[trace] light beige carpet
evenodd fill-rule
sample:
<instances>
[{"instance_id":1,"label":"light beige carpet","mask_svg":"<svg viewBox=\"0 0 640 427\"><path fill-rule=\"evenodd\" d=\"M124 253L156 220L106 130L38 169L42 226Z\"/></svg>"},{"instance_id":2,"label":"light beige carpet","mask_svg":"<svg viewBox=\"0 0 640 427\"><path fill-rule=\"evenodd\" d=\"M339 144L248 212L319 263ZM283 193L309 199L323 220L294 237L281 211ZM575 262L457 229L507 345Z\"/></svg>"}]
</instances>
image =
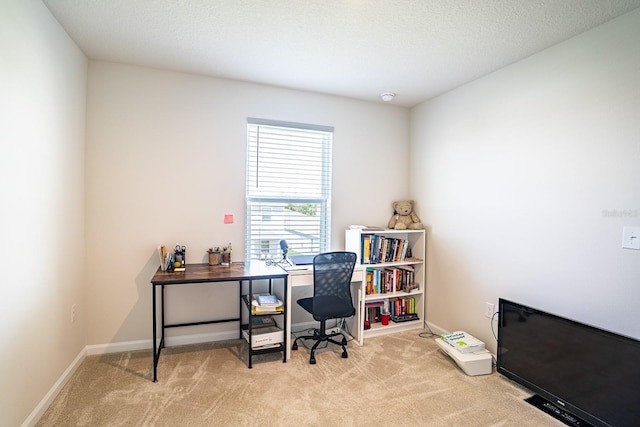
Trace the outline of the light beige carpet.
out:
<instances>
[{"instance_id":1,"label":"light beige carpet","mask_svg":"<svg viewBox=\"0 0 640 427\"><path fill-rule=\"evenodd\" d=\"M152 350L87 357L40 420L38 426L375 426L560 426L564 425L524 402L529 393L498 374L468 377L438 349L432 338L422 338L416 330L367 339L363 347L349 343L349 359L342 359L338 348L330 346L317 353L317 365L308 365L308 352L304 347L292 352L292 359L283 364L280 355L265 355L254 359L253 369L247 369L246 344L239 340L164 349L158 366L158 383L151 382Z\"/></svg>"}]
</instances>

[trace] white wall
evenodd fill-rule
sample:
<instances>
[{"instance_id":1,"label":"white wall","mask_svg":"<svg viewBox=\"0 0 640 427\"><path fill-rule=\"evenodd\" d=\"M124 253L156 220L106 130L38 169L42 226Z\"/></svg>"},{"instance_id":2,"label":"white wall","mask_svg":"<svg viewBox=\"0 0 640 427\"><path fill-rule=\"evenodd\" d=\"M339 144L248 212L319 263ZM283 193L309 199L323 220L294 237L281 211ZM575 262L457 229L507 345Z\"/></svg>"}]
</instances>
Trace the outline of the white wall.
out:
<instances>
[{"instance_id":1,"label":"white wall","mask_svg":"<svg viewBox=\"0 0 640 427\"><path fill-rule=\"evenodd\" d=\"M483 316L485 301L496 303L500 296L640 339L637 304L640 300L640 252L621 248L623 225L640 225L640 19L639 9L597 28L416 107L411 114L411 193L420 203L422 221L428 225L428 321L445 330L464 329L495 346L488 319Z\"/></svg>"},{"instance_id":2,"label":"white wall","mask_svg":"<svg viewBox=\"0 0 640 427\"><path fill-rule=\"evenodd\" d=\"M87 344L119 343L151 339L151 291L149 281L157 267L156 246L163 243L172 247L178 242L187 246L187 263L204 262L206 248L232 242L235 255L243 254L246 118L253 117L334 126L332 248L343 248L344 230L351 223L385 224L392 215L391 201L408 196L408 154L409 110L402 108L323 95L104 62L91 62L89 69L87 140ZM194 286L173 301L169 314L173 320L200 320L213 312L223 317L237 311L235 288L229 287L215 290ZM170 331L181 335L236 330L233 323ZM231 225L223 224L223 214L234 214L235 222Z\"/></svg>"},{"instance_id":3,"label":"white wall","mask_svg":"<svg viewBox=\"0 0 640 427\"><path fill-rule=\"evenodd\" d=\"M3 293L0 304L0 426L19 426L30 414L85 346L83 309L78 311L76 323L71 323L71 305L83 306L84 224L84 129L87 69L87 60L58 24L43 4L36 0L4 0L0 4L0 144L2 151L0 158L0 258L3 262L1 285Z\"/></svg>"},{"instance_id":4,"label":"white wall","mask_svg":"<svg viewBox=\"0 0 640 427\"><path fill-rule=\"evenodd\" d=\"M179 242L189 247L188 262L204 261L204 248L232 240L238 254L243 251L245 117L258 117L335 126L332 247L342 248L344 228L352 222L384 226L392 214L391 201L413 196L421 219L428 225L428 320L444 329L466 329L489 342L490 330L483 303L507 297L640 338L634 305L640 298L640 253L620 248L622 225L640 225L640 129L639 46L640 11L633 12L580 36L408 111L397 107L322 95L102 62L91 62L87 81L87 60L38 0L8 0L0 5L0 131L3 153L0 157L2 259L12 263L3 273L4 298L0 302L0 345L6 349L0 358L0 425L16 425L23 421L87 344L113 344L138 340L148 343L151 334L149 281L156 267L155 245ZM179 318L196 317L211 309L224 312L224 296L197 289L169 312ZM70 306L77 303L77 322L70 323ZM86 163L84 142L85 94L87 103ZM225 213L235 214L234 225L223 225ZM615 210L625 218L602 214Z\"/></svg>"}]
</instances>

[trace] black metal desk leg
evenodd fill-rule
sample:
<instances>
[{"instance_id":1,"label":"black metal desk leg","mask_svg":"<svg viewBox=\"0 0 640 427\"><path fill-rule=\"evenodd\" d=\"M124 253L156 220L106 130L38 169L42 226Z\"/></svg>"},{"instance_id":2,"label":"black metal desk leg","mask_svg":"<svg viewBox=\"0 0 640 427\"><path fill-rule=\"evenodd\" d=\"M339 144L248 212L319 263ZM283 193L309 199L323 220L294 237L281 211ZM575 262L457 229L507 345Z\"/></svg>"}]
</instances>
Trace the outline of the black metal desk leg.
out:
<instances>
[{"instance_id":1,"label":"black metal desk leg","mask_svg":"<svg viewBox=\"0 0 640 427\"><path fill-rule=\"evenodd\" d=\"M164 348L165 346L164 337L165 339L165 285L161 285L161 337L160 348Z\"/></svg>"},{"instance_id":2,"label":"black metal desk leg","mask_svg":"<svg viewBox=\"0 0 640 427\"><path fill-rule=\"evenodd\" d=\"M286 363L287 358L286 358L288 346L288 338L290 333L287 329L287 324L288 316L287 312L289 308L287 305L288 296L287 291L288 293L288 277L283 277L284 293L283 291L284 299L284 305L285 303L283 318L284 339L283 342L284 346L283 355L283 363Z\"/></svg>"},{"instance_id":3,"label":"black metal desk leg","mask_svg":"<svg viewBox=\"0 0 640 427\"><path fill-rule=\"evenodd\" d=\"M252 345L253 339L253 334L252 327L253 329L252 308L251 304L253 300L253 279L249 278L248 301L249 299L248 320L248 368L252 369L252 359L253 349Z\"/></svg>"},{"instance_id":4,"label":"black metal desk leg","mask_svg":"<svg viewBox=\"0 0 640 427\"><path fill-rule=\"evenodd\" d=\"M157 382L157 370L158 356L156 348L157 331L156 318L156 286L152 284L152 324L153 336L152 340L153 356L153 382Z\"/></svg>"}]
</instances>

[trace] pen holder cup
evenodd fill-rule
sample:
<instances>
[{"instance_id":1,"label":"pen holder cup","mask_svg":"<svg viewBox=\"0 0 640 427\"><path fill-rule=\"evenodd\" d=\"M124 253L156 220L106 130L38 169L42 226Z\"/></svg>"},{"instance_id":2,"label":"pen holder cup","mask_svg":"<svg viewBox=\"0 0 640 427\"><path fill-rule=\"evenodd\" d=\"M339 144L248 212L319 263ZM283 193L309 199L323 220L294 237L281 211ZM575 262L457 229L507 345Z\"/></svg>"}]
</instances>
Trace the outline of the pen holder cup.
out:
<instances>
[{"instance_id":1,"label":"pen holder cup","mask_svg":"<svg viewBox=\"0 0 640 427\"><path fill-rule=\"evenodd\" d=\"M223 252L222 255L222 265L226 266L230 266L231 264L231 252Z\"/></svg>"},{"instance_id":2,"label":"pen holder cup","mask_svg":"<svg viewBox=\"0 0 640 427\"><path fill-rule=\"evenodd\" d=\"M184 268L186 263L186 251L177 251L175 252L174 253L174 267L177 268Z\"/></svg>"},{"instance_id":3,"label":"pen holder cup","mask_svg":"<svg viewBox=\"0 0 640 427\"><path fill-rule=\"evenodd\" d=\"M214 253L209 253L208 258L209 256L209 265L219 265L221 262L221 253L219 252L212 252Z\"/></svg>"}]
</instances>

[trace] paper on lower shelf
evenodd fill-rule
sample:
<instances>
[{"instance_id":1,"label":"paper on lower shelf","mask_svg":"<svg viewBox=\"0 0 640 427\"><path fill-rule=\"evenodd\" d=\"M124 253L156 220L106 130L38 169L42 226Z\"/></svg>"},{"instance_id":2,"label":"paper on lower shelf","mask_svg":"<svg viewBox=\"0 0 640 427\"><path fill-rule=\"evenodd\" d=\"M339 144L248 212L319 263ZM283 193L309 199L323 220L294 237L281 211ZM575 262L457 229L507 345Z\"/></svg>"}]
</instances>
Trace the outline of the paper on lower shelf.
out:
<instances>
[{"instance_id":1,"label":"paper on lower shelf","mask_svg":"<svg viewBox=\"0 0 640 427\"><path fill-rule=\"evenodd\" d=\"M253 329L251 339L251 347L254 349L258 347L262 347L268 345L278 345L284 341L284 334L283 330L277 327L265 327L263 328ZM242 331L244 337L247 342L249 342L249 332L246 328Z\"/></svg>"}]
</instances>

